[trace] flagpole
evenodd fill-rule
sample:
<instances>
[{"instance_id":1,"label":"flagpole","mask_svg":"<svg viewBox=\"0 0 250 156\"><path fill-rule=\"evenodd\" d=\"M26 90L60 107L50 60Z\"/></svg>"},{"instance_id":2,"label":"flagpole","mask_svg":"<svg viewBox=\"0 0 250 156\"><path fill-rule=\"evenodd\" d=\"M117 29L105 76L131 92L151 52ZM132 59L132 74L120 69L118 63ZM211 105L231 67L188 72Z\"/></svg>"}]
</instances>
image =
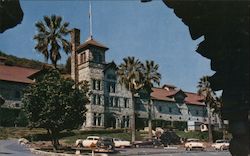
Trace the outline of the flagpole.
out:
<instances>
[{"instance_id":1,"label":"flagpole","mask_svg":"<svg viewBox=\"0 0 250 156\"><path fill-rule=\"evenodd\" d=\"M94 38L93 37L92 26L92 13L91 0L89 0L89 23L90 21L89 25L89 29L90 33L89 31L90 35L90 39Z\"/></svg>"}]
</instances>

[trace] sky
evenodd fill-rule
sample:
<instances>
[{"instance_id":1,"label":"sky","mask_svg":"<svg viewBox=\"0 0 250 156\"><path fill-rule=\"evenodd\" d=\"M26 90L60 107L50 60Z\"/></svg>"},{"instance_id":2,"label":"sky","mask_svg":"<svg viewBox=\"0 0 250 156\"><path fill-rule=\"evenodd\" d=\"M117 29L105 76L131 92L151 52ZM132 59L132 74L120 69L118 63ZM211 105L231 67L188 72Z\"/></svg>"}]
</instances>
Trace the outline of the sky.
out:
<instances>
[{"instance_id":1,"label":"sky","mask_svg":"<svg viewBox=\"0 0 250 156\"><path fill-rule=\"evenodd\" d=\"M174 13L172 9L168 8L161 0L154 0L148 3L141 3L140 0L92 0L93 35L94 39L110 48L106 53L106 62L114 61L118 65L122 63L122 59L129 56L134 56L143 62L146 60L152 60L160 66L159 71L162 75L161 84L170 84L189 92L197 92L197 85L200 78L205 75L211 75L214 73L210 68L210 61L200 55L195 51L198 45L203 39L202 37L194 41L191 39L188 28ZM44 62L44 57L34 50L36 42L32 39L36 32L35 22L42 20L44 15L50 15L54 14L63 17L63 21L70 22L69 28L77 28L81 30L81 44L89 37L89 0L56 0L52 1L46 0L20 0L21 6L24 13L24 17L22 23L15 27L6 31L0 35L0 50L9 54L24 58L38 60ZM64 54L58 64L64 64L68 56Z\"/></svg>"}]
</instances>

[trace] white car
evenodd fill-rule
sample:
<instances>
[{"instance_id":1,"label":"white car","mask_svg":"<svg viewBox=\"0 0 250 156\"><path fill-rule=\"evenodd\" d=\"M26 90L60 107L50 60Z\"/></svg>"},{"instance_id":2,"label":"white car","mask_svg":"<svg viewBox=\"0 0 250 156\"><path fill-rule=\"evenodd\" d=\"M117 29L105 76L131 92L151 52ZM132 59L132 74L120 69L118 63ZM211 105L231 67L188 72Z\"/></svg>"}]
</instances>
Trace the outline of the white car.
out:
<instances>
[{"instance_id":1,"label":"white car","mask_svg":"<svg viewBox=\"0 0 250 156\"><path fill-rule=\"evenodd\" d=\"M79 139L76 140L76 146L91 147L91 146L96 144L100 137L96 136L88 136L87 138L83 140Z\"/></svg>"},{"instance_id":2,"label":"white car","mask_svg":"<svg viewBox=\"0 0 250 156\"><path fill-rule=\"evenodd\" d=\"M204 144L203 143L198 140L200 139L187 139L187 141L184 146L185 146L186 150L190 150L188 151L195 149L204 150L205 148Z\"/></svg>"},{"instance_id":3,"label":"white car","mask_svg":"<svg viewBox=\"0 0 250 156\"><path fill-rule=\"evenodd\" d=\"M215 150L225 150L229 148L229 141L227 140L216 140L216 142L215 143L211 145Z\"/></svg>"},{"instance_id":4,"label":"white car","mask_svg":"<svg viewBox=\"0 0 250 156\"><path fill-rule=\"evenodd\" d=\"M124 140L117 138L113 138L114 144L115 142L115 147L123 148L126 147L130 147L131 146L131 142L129 141Z\"/></svg>"}]
</instances>

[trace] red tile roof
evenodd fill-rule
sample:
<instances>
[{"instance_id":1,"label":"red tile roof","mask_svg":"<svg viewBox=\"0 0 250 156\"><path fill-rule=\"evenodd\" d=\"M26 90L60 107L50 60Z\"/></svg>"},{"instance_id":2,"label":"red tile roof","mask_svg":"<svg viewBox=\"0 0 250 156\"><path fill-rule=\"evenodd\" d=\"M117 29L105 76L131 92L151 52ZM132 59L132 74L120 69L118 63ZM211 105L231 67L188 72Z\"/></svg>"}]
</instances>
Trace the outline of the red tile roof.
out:
<instances>
[{"instance_id":1,"label":"red tile roof","mask_svg":"<svg viewBox=\"0 0 250 156\"><path fill-rule=\"evenodd\" d=\"M172 98L174 95L180 91L180 89L177 90L173 89L167 90L163 88L153 88L153 92L151 94L152 99L159 100L174 102L175 102L174 98ZM186 92L183 93L188 97L185 97L184 101L186 104L197 105L204 105L204 103L202 101L203 97L198 95L199 94L194 93Z\"/></svg>"},{"instance_id":2,"label":"red tile roof","mask_svg":"<svg viewBox=\"0 0 250 156\"><path fill-rule=\"evenodd\" d=\"M98 42L92 38L90 38L86 40L83 44L79 45L77 49L80 49L88 47L89 45L93 45L104 49L106 50L110 49L108 48L102 44Z\"/></svg>"},{"instance_id":3,"label":"red tile roof","mask_svg":"<svg viewBox=\"0 0 250 156\"><path fill-rule=\"evenodd\" d=\"M185 93L187 96L184 101L186 101L184 102L188 104L201 105L206 105L203 103L204 97L199 95L196 93L185 92Z\"/></svg>"},{"instance_id":4,"label":"red tile roof","mask_svg":"<svg viewBox=\"0 0 250 156\"><path fill-rule=\"evenodd\" d=\"M28 68L13 66L0 65L0 80L10 81L14 82L27 83L32 83L33 81L27 77L34 73L39 71L39 70Z\"/></svg>"}]
</instances>

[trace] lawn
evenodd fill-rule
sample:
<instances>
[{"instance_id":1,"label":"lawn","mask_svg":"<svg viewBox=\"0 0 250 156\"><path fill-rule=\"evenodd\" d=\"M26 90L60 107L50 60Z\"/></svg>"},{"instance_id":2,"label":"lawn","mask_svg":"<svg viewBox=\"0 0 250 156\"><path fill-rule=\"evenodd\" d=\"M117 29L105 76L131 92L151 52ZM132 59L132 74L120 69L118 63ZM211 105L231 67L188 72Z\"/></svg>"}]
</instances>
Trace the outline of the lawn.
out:
<instances>
[{"instance_id":1,"label":"lawn","mask_svg":"<svg viewBox=\"0 0 250 156\"><path fill-rule=\"evenodd\" d=\"M63 142L67 145L74 145L75 141L78 139L85 139L86 137L91 135L100 136L115 137L127 140L131 140L131 134L128 130L120 129L110 129L108 130L102 130L84 131L78 130L68 131L64 131L60 133L60 141ZM0 127L0 139L10 139L17 138L15 139L21 138L25 138L32 142L43 141L49 141L50 139L47 134L46 130L38 128L31 129L23 127L7 127L9 128L4 127ZM146 133L137 132L136 136L137 140L141 140L145 134Z\"/></svg>"}]
</instances>

